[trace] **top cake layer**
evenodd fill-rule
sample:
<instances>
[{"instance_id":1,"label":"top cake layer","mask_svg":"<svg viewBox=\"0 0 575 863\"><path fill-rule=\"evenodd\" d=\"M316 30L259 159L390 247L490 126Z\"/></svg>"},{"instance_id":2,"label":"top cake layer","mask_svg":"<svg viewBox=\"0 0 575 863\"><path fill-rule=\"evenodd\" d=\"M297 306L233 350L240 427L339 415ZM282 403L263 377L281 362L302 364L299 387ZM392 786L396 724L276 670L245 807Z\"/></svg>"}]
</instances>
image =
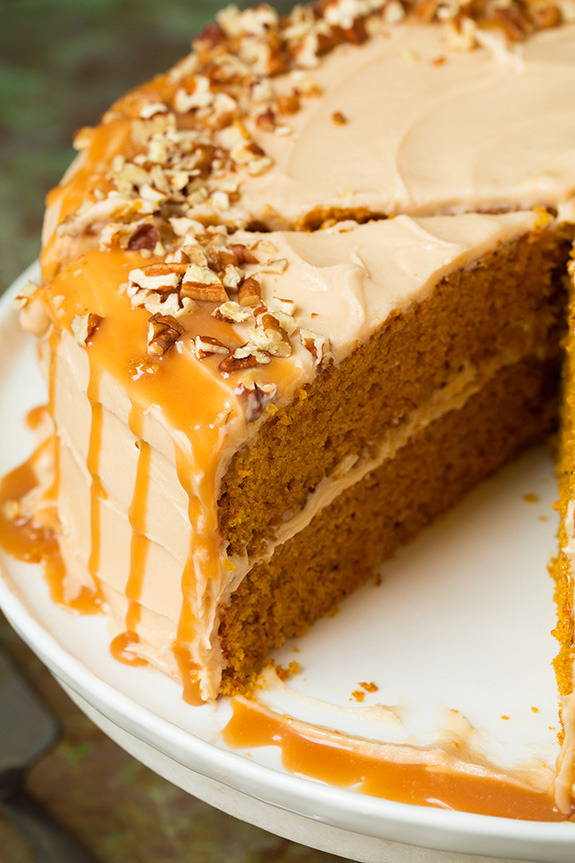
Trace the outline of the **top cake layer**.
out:
<instances>
[{"instance_id":1,"label":"top cake layer","mask_svg":"<svg viewBox=\"0 0 575 863\"><path fill-rule=\"evenodd\" d=\"M575 125L570 96L575 90L574 32L569 28L542 33L511 51L503 49L496 36L472 52L447 52L441 30L417 25L384 29L379 25L361 50L347 44L333 51L312 75L324 97L304 99L299 112L282 120L282 135L259 133L257 122L247 125L256 141L275 162L272 167L245 185L237 218L256 218L271 226L282 222L312 224L314 209L363 208L376 213L421 215L541 205L559 208L567 202L575 180ZM283 89L297 88L299 73L280 83Z\"/></svg>"},{"instance_id":2,"label":"top cake layer","mask_svg":"<svg viewBox=\"0 0 575 863\"><path fill-rule=\"evenodd\" d=\"M361 44L338 43L324 56L296 53L294 47L322 28L308 23L310 9L281 23L269 8L224 14L216 31L198 42L197 49L170 72L119 100L97 128L80 132L76 142L81 152L65 183L51 194L45 238L63 221L44 254L45 273L50 276L62 258L75 255L88 243L109 243L113 234L97 237L102 228L143 218L162 219L162 239L173 233L171 219L183 215L203 225L217 223L230 227L314 228L333 218L400 214L421 215L457 212L548 207L569 218L575 181L575 120L572 107L575 77L574 27L569 25L532 34L523 44L507 45L501 31L473 31L481 44L469 51L454 50L441 27L410 22L390 27L384 14L373 13L361 21ZM348 3L329 4L325 16L345 15Z\"/></svg>"}]
</instances>

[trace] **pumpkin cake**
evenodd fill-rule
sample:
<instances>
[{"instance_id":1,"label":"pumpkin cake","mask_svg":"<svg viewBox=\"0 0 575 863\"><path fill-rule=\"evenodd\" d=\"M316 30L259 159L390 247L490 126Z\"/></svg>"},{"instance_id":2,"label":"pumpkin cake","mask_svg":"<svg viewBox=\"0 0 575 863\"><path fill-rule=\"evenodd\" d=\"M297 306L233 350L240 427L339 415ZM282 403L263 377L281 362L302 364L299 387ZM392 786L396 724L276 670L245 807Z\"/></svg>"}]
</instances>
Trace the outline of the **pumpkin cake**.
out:
<instances>
[{"instance_id":1,"label":"pumpkin cake","mask_svg":"<svg viewBox=\"0 0 575 863\"><path fill-rule=\"evenodd\" d=\"M112 648L121 659L146 661L181 679L187 699L198 703L245 689L273 647L304 631L374 573L382 560L523 448L544 439L557 425L568 259L573 238L575 169L575 27L568 22L569 5L421 3L330 0L280 18L270 6L224 10L177 66L119 100L94 129L81 130L75 142L81 153L47 203L41 285L29 284L17 299L24 327L38 336L54 428L42 461L42 496L34 495L34 520L58 535L59 597L68 604L91 603L106 610L118 630ZM572 661L571 600L560 600L564 629L560 676L570 677Z\"/></svg>"},{"instance_id":2,"label":"pumpkin cake","mask_svg":"<svg viewBox=\"0 0 575 863\"><path fill-rule=\"evenodd\" d=\"M564 381L563 390L560 444L557 470L560 494L559 547L558 556L551 562L550 571L555 581L555 597L558 621L555 633L561 647L554 663L560 698L560 708L562 723L562 746L557 766L556 795L559 806L564 811L570 811L575 785L575 693L573 668L574 664L575 636L573 620L575 573L575 481L573 467L575 462L574 409L572 392L575 368L575 348L572 335L575 330L575 308L573 299L574 261L571 260L568 267L571 281L571 288L568 315L568 336L566 343L563 377Z\"/></svg>"}]
</instances>

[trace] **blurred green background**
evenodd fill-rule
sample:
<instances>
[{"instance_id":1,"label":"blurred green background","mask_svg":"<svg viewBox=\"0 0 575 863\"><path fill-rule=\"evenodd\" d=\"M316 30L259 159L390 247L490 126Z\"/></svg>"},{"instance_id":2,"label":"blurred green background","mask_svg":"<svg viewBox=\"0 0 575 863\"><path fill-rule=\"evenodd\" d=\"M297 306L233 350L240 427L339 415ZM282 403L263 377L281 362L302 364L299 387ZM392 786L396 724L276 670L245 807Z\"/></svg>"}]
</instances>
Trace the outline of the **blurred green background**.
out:
<instances>
[{"instance_id":1,"label":"blurred green background","mask_svg":"<svg viewBox=\"0 0 575 863\"><path fill-rule=\"evenodd\" d=\"M188 50L191 38L222 4L203 0L0 0L0 293L38 255L45 194L57 182L74 155L70 143L76 128L96 122L113 100L129 88L169 67ZM139 764L105 737L70 701L42 665L12 631L0 613L0 638L62 721L64 736L57 748L33 769L28 782L37 796L103 863L333 863L340 859L284 840L231 818L180 791ZM11 825L0 815L0 863L33 863L33 857Z\"/></svg>"}]
</instances>

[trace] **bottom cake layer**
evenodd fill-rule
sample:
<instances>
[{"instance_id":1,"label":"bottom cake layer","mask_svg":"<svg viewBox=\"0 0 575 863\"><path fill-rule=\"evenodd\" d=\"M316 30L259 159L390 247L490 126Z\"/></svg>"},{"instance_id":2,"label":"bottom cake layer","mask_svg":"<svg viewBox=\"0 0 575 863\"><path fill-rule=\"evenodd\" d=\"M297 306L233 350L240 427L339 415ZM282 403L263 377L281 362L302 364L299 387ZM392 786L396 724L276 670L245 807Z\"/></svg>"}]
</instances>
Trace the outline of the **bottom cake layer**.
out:
<instances>
[{"instance_id":1,"label":"bottom cake layer","mask_svg":"<svg viewBox=\"0 0 575 863\"><path fill-rule=\"evenodd\" d=\"M412 437L395 455L351 488L341 493L331 504L317 514L306 528L276 549L270 561L256 565L243 580L222 616L219 633L226 664L222 685L223 694L238 692L261 666L272 648L282 645L289 637L303 634L314 621L334 608L339 601L372 576L380 564L401 545L413 539L421 528L450 508L461 496L526 447L543 439L555 427L560 358L542 360L532 357L501 370L459 410L449 412Z\"/></svg>"}]
</instances>

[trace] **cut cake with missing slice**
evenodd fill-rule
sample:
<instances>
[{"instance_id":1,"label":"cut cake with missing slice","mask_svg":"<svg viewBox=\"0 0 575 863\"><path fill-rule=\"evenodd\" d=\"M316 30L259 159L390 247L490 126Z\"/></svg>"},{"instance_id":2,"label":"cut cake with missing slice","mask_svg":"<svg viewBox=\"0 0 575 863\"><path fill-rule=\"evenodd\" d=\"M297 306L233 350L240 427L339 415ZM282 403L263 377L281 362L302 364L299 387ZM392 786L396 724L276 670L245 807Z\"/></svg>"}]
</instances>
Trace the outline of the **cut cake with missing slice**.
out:
<instances>
[{"instance_id":1,"label":"cut cake with missing slice","mask_svg":"<svg viewBox=\"0 0 575 863\"><path fill-rule=\"evenodd\" d=\"M388 4L341 1L279 17L270 7L224 11L179 65L116 102L97 128L78 133L79 158L49 200L44 241L42 286L29 286L19 298L23 324L40 338L54 428L50 453L51 474L40 512L49 523L57 509L62 600L72 604L89 595L117 624L116 655L148 661L182 680L187 699L198 702L245 689L273 647L302 632L372 574L383 559L524 447L543 439L556 426L567 262L573 237L575 165L575 85L574 27L567 24L539 31L528 6L523 43L506 44L511 34L488 4L479 23L465 16L422 25L417 11L396 22Z\"/></svg>"}]
</instances>

